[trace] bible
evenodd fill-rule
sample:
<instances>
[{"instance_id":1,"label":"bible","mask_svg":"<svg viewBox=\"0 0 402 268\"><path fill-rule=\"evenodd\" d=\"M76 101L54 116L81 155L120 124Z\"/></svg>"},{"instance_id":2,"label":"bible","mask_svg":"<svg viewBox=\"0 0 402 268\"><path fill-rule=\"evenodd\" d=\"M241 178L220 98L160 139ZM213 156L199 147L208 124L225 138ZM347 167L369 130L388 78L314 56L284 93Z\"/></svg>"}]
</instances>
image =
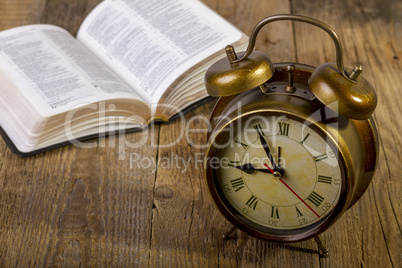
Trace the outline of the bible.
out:
<instances>
[{"instance_id":1,"label":"bible","mask_svg":"<svg viewBox=\"0 0 402 268\"><path fill-rule=\"evenodd\" d=\"M244 50L249 39L239 30L198 0L147 0L105 0L95 7L82 23L76 37L60 27L46 24L26 25L0 32L0 132L12 151L21 156L28 156L80 140L121 132L142 130L152 122L168 122L185 111L194 107L208 96L203 81L205 71L216 60L225 56L224 47L229 44Z\"/></svg>"}]
</instances>

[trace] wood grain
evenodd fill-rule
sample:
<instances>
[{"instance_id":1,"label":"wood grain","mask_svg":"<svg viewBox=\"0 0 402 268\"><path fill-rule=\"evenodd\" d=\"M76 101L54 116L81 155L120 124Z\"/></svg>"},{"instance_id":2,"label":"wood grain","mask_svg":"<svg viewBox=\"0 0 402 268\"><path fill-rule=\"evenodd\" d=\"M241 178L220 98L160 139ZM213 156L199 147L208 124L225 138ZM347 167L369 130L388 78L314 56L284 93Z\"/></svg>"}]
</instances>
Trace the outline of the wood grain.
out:
<instances>
[{"instance_id":1,"label":"wood grain","mask_svg":"<svg viewBox=\"0 0 402 268\"><path fill-rule=\"evenodd\" d=\"M380 135L380 151L379 166L373 182L362 199L323 235L331 251L329 259L320 259L317 254L317 246L312 240L284 245L258 240L238 231L227 241L221 240L221 235L229 225L216 209L209 195L203 178L202 159L205 149L207 123L202 118L208 116L215 103L211 102L186 115L184 119L169 124L152 126L143 132L98 139L94 148L65 147L24 159L15 156L0 138L0 267L63 266L213 267L401 267L401 184L398 180L401 172L401 144L400 137L402 108L400 87L402 80L400 60L402 56L402 2L395 0L318 1L296 0L288 1L204 0L207 5L248 34L259 20L271 14L292 12L317 18L331 25L340 36L344 46L345 64L350 66L359 61L365 67L364 75L377 90L379 101L375 116ZM335 50L328 36L309 25L287 22L276 22L261 30L256 48L268 54L274 62L297 61L315 66L335 59ZM0 6L0 30L33 23L49 23L58 25L75 34L84 18L100 0L3 0ZM194 128L205 129L201 132L190 132L178 140L182 131ZM140 148L134 148L133 144L146 141Z\"/></svg>"},{"instance_id":2,"label":"wood grain","mask_svg":"<svg viewBox=\"0 0 402 268\"><path fill-rule=\"evenodd\" d=\"M46 4L46 0L28 1L24 0L3 0L0 6L1 30L27 24L39 23L44 11Z\"/></svg>"}]
</instances>

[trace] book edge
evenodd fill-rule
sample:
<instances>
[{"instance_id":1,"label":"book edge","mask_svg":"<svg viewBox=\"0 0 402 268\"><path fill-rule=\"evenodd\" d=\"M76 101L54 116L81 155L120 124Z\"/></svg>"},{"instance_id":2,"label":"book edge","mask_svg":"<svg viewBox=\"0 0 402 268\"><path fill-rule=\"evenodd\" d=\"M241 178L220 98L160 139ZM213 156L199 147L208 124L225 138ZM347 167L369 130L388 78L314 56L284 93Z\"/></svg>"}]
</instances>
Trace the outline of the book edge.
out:
<instances>
[{"instance_id":1,"label":"book edge","mask_svg":"<svg viewBox=\"0 0 402 268\"><path fill-rule=\"evenodd\" d=\"M9 137L5 130L0 126L0 134L8 147L14 154L22 158L36 155L62 147L70 145L74 145L74 142L68 140L28 152L21 152ZM193 104L189 106L184 109L179 113L168 119L162 118L155 118L150 121L144 128L137 127L124 130L124 133L133 133L143 131L151 124L169 124L180 118L180 116L188 113L194 109L203 105L213 100L215 100L218 98L208 96ZM118 135L121 131L122 130L112 132L92 134L82 137L76 139L77 142L82 142L90 140L96 140L100 138L109 136Z\"/></svg>"}]
</instances>

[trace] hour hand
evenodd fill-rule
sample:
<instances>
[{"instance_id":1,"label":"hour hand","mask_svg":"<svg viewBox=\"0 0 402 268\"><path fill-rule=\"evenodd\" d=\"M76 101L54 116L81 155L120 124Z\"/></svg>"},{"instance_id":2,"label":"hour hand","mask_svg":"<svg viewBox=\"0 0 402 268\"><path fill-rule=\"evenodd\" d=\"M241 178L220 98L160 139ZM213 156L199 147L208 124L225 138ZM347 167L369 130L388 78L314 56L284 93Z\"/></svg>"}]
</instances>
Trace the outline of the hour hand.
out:
<instances>
[{"instance_id":1,"label":"hour hand","mask_svg":"<svg viewBox=\"0 0 402 268\"><path fill-rule=\"evenodd\" d=\"M248 174L251 174L255 172L256 171L266 173L272 173L267 169L258 169L254 167L251 163L247 163L242 165L237 166L233 166L233 167L238 169Z\"/></svg>"}]
</instances>

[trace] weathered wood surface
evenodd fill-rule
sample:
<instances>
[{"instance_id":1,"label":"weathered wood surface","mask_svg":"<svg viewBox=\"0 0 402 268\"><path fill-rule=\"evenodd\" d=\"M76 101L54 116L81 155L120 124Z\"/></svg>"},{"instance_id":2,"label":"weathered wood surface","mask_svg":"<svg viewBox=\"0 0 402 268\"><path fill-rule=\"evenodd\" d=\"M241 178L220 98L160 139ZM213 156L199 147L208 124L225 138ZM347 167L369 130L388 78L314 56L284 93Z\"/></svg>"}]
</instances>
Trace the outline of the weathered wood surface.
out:
<instances>
[{"instance_id":1,"label":"weathered wood surface","mask_svg":"<svg viewBox=\"0 0 402 268\"><path fill-rule=\"evenodd\" d=\"M100 265L143 266L190 266L257 267L402 267L401 241L401 165L402 95L400 88L402 81L401 61L402 53L402 2L398 0L314 1L301 0L283 1L277 0L255 1L205 0L204 2L247 34L260 19L275 13L292 13L310 16L326 22L337 31L343 41L346 66L359 62L365 66L365 76L377 90L379 102L375 115L381 139L379 166L373 182L362 199L323 235L331 251L331 256L326 259L319 259L314 241L283 245L262 241L237 232L234 238L224 242L220 237L228 224L215 208L208 194L203 177L201 160L205 149L195 145L205 144L206 133L189 133L187 138L180 139L176 146L165 146L178 138L182 127L180 120L168 125L156 126L141 133L99 139L97 148L85 149L69 146L24 159L15 156L0 139L0 266L96 266ZM325 33L306 24L277 21L260 32L257 48L267 53L274 62L296 61L316 66L335 59L335 51L330 39ZM33 23L47 23L59 25L75 35L82 20L100 0L2 0L0 7L0 30ZM206 122L193 116L209 115L214 103L209 103L186 115L184 122L192 127L206 128ZM166 160L179 158L189 159L186 169L183 162L168 166ZM123 144L139 142L146 136L146 142L141 148L131 149ZM140 169L137 164L142 158L144 167Z\"/></svg>"}]
</instances>

